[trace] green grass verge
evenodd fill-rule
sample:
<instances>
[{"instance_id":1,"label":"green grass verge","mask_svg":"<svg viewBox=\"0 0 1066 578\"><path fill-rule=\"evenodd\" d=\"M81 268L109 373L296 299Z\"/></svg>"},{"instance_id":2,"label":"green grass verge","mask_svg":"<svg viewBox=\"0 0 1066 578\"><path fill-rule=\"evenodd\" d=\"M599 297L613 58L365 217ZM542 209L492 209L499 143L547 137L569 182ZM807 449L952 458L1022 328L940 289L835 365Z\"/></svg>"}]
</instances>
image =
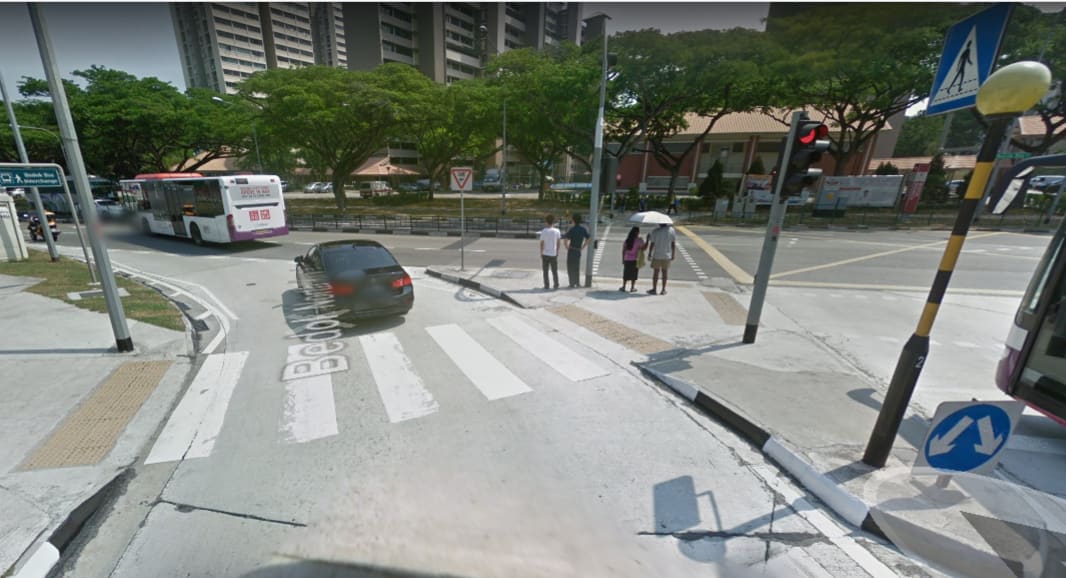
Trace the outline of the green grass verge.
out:
<instances>
[{"instance_id":1,"label":"green grass verge","mask_svg":"<svg viewBox=\"0 0 1066 578\"><path fill-rule=\"evenodd\" d=\"M0 263L0 274L33 277L44 280L26 290L32 293L57 299L84 309L107 313L104 297L93 297L71 302L66 293L86 291L95 288L90 286L90 276L86 264L62 257L58 262L51 262L46 252L31 249L29 261ZM129 292L129 296L122 299L126 317L176 331L185 331L182 314L173 304L157 291L125 278L116 277L119 286Z\"/></svg>"}]
</instances>

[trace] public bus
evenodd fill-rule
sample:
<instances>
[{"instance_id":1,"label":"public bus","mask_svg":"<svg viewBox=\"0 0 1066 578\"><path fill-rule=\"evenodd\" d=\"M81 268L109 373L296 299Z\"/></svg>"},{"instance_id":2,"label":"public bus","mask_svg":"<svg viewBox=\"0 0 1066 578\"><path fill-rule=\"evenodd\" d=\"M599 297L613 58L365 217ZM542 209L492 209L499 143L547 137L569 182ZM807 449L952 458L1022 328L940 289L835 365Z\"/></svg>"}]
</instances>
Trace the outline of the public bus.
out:
<instances>
[{"instance_id":1,"label":"public bus","mask_svg":"<svg viewBox=\"0 0 1066 578\"><path fill-rule=\"evenodd\" d=\"M252 240L288 234L280 177L273 175L239 175L207 177L194 173L156 173L138 175L133 179L120 181L123 197L135 206L137 216L135 221L143 232L187 238L199 245L205 242L224 243Z\"/></svg>"},{"instance_id":2,"label":"public bus","mask_svg":"<svg viewBox=\"0 0 1066 578\"><path fill-rule=\"evenodd\" d=\"M1066 426L1066 218L1057 229L1036 269L1024 294L1007 337L1004 352L997 367L996 384L1001 390ZM1021 192L1028 190L1028 182L1037 167L1066 167L1066 154L1028 159L1015 166L1005 185L1004 192L992 197L993 213L997 214L1008 208Z\"/></svg>"}]
</instances>

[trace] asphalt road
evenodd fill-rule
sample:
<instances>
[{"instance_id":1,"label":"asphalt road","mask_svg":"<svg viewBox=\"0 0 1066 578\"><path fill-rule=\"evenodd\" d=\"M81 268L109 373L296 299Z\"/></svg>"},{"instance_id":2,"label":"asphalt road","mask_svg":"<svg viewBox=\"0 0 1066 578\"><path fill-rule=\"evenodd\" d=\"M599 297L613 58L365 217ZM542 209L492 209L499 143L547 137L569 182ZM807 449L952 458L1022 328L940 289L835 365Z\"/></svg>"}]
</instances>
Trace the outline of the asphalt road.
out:
<instances>
[{"instance_id":1,"label":"asphalt road","mask_svg":"<svg viewBox=\"0 0 1066 578\"><path fill-rule=\"evenodd\" d=\"M264 576L263 567L289 555L344 562L403 563L419 570L449 568L458 574L475 566L487 576L533 565L553 576L711 576L717 564L733 564L761 575L864 576L869 574L785 497L804 494L737 437L642 378L634 368L573 337L573 326L545 310L518 311L495 299L424 276L421 264L456 262L456 238L380 236L415 277L416 307L403 319L337 328L328 317L316 319L295 287L292 258L314 242L348 235L295 233L274 241L231 247L197 247L188 242L113 231L109 241L115 267L143 272L212 304L211 326L226 320L217 349L201 357L199 371L107 517L85 532L89 539L62 572L70 576ZM473 265L499 259L514 267L537 262L535 241L483 239L467 247ZM599 575L586 569L607 563L614 569ZM894 559L891 551L870 545L884 559ZM66 233L61 242L69 247L77 237ZM721 575L745 576L731 569Z\"/></svg>"}]
</instances>

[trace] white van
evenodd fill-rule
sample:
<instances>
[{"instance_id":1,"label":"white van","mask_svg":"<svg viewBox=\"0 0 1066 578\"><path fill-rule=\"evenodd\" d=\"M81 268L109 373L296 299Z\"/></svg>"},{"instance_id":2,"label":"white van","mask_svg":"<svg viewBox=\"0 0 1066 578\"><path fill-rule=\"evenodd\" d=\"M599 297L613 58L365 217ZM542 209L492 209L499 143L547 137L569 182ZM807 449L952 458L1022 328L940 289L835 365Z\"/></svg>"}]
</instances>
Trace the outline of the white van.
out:
<instances>
[{"instance_id":1,"label":"white van","mask_svg":"<svg viewBox=\"0 0 1066 578\"><path fill-rule=\"evenodd\" d=\"M392 190L386 182L381 181L360 182L359 189L361 197L365 198L369 198L373 196L386 195L391 194Z\"/></svg>"}]
</instances>

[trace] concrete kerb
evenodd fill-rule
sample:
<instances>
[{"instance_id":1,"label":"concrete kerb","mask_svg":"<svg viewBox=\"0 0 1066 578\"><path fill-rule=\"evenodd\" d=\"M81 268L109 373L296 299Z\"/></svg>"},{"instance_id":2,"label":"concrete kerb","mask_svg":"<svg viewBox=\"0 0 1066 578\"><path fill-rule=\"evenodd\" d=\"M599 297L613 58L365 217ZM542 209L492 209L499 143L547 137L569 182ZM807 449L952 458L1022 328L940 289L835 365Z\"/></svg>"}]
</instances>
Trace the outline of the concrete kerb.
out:
<instances>
[{"instance_id":1,"label":"concrete kerb","mask_svg":"<svg viewBox=\"0 0 1066 578\"><path fill-rule=\"evenodd\" d=\"M643 363L633 362L643 373L671 389L740 435L825 504L843 520L889 543L893 542L876 523L867 504L820 472L811 464L763 427L749 420L722 402L708 395L700 387L648 367Z\"/></svg>"},{"instance_id":2,"label":"concrete kerb","mask_svg":"<svg viewBox=\"0 0 1066 578\"><path fill-rule=\"evenodd\" d=\"M455 284L481 292L511 304L524 310L526 307L502 290L465 278L444 273L434 270L431 266L425 269L427 275Z\"/></svg>"}]
</instances>

